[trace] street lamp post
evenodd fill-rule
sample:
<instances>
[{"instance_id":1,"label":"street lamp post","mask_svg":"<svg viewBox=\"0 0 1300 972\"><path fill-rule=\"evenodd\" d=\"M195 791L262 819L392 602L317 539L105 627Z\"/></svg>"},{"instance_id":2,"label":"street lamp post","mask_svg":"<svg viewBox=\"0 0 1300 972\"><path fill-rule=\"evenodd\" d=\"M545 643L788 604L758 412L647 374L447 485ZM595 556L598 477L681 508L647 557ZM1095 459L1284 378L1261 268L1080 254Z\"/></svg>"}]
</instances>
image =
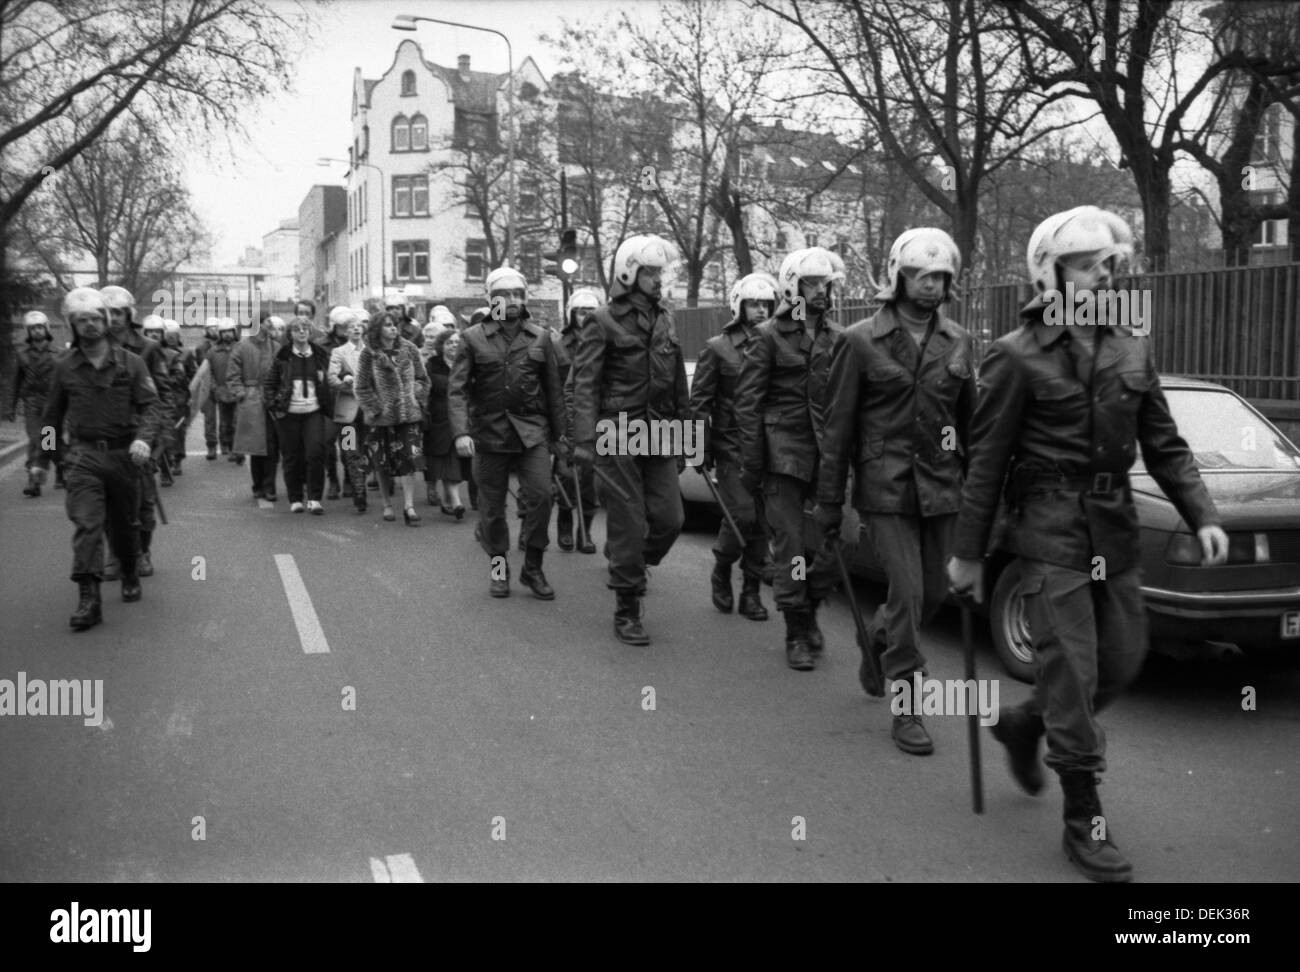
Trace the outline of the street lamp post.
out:
<instances>
[{"instance_id":1,"label":"street lamp post","mask_svg":"<svg viewBox=\"0 0 1300 972\"><path fill-rule=\"evenodd\" d=\"M513 53L509 38L503 33L495 29L423 16L401 14L397 16L391 26L394 30L414 32L419 21L458 27L494 34L506 42L508 57L508 108L509 120L507 152L508 182L508 221L505 251L505 265L514 265L512 255L515 248L515 208L516 198L515 175L515 146L513 129L514 113Z\"/></svg>"},{"instance_id":2,"label":"street lamp post","mask_svg":"<svg viewBox=\"0 0 1300 972\"><path fill-rule=\"evenodd\" d=\"M373 169L379 173L380 200L381 259L381 299L383 298L386 287L386 267L385 208L383 180L383 170L374 164L363 162L352 162L346 159L327 157L321 157L317 159L316 165L327 166L334 163L346 164L350 167L365 167Z\"/></svg>"}]
</instances>

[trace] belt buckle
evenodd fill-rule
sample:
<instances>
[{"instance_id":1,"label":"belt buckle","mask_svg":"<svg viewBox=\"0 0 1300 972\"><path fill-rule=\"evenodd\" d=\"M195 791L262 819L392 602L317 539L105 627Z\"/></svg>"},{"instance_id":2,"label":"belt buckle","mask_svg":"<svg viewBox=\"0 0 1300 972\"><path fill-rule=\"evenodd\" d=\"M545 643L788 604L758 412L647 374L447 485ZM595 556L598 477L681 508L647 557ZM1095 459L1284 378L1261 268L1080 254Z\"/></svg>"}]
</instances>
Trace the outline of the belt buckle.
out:
<instances>
[{"instance_id":1,"label":"belt buckle","mask_svg":"<svg viewBox=\"0 0 1300 972\"><path fill-rule=\"evenodd\" d=\"M1094 474L1092 486L1090 492L1094 494L1103 493L1109 493L1113 491L1112 478L1113 474L1109 472L1103 472Z\"/></svg>"}]
</instances>

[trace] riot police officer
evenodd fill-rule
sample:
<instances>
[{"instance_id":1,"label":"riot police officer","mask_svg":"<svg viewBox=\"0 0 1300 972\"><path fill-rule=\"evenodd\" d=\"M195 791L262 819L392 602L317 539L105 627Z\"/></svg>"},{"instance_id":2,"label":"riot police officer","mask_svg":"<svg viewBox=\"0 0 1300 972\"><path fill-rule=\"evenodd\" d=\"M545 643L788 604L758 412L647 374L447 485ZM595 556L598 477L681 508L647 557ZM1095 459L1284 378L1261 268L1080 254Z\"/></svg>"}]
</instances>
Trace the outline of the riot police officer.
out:
<instances>
[{"instance_id":1,"label":"riot police officer","mask_svg":"<svg viewBox=\"0 0 1300 972\"><path fill-rule=\"evenodd\" d=\"M684 457L622 454L618 448L597 456L596 446L601 422L689 421L689 402L683 355L670 312L661 302L664 270L679 259L674 245L659 237L641 235L626 239L615 253L609 301L589 316L583 327L574 368L574 462L581 468L595 467L603 484L600 491L606 515L609 585L616 593L615 636L627 644L644 645L650 641L641 623L641 598L645 593L646 567L659 564L674 544L684 521L678 478Z\"/></svg>"},{"instance_id":2,"label":"riot police officer","mask_svg":"<svg viewBox=\"0 0 1300 972\"><path fill-rule=\"evenodd\" d=\"M753 491L762 488L762 503L771 535L775 565L774 588L776 607L785 616L787 665L802 672L815 668L814 655L825 647L815 613L837 583L833 555L824 547L809 565L805 560L803 521L804 505L814 495L824 419L824 399L832 352L844 331L831 317L834 285L844 279L844 263L839 256L821 247L793 251L782 263L778 277L780 303L773 318L759 325L746 354L736 391L735 412L740 441L744 488Z\"/></svg>"},{"instance_id":3,"label":"riot police officer","mask_svg":"<svg viewBox=\"0 0 1300 972\"><path fill-rule=\"evenodd\" d=\"M1096 717L1140 671L1148 646L1139 562L1139 525L1127 475L1140 445L1146 469L1198 536L1207 565L1226 561L1228 540L1185 440L1180 437L1160 385L1149 340L1121 322L1091 327L1099 293L1107 292L1132 251L1132 232L1120 217L1089 205L1052 215L1034 230L1026 260L1037 293L1021 312L1024 325L993 343L980 366L980 393L972 421L970 458L948 571L954 590L983 600L982 558L986 556L1004 483L1010 512L1004 547L1018 557L1022 592L1035 652L1035 696L1019 707L1004 707L992 732L1006 746L1014 778L1030 794L1043 787L1038 744L1047 735L1047 765L1058 773L1064 795L1064 848L1069 859L1091 881L1129 881L1133 866L1115 846L1097 794L1098 775L1105 770L1105 737ZM1077 318L1071 301L1057 327L1046 314L1068 289L1081 301Z\"/></svg>"},{"instance_id":4,"label":"riot police officer","mask_svg":"<svg viewBox=\"0 0 1300 972\"><path fill-rule=\"evenodd\" d=\"M831 361L819 478L817 518L824 531L838 531L848 471L856 470L854 503L889 585L887 599L871 620L859 679L869 691L866 651L878 652L885 677L906 682L925 667L918 633L944 602L948 587L945 567L960 497L969 418L975 399L971 340L967 332L940 312L960 272L960 255L954 240L941 229L921 228L905 231L890 248L885 285L876 296L885 304L874 316L849 326ZM934 748L916 705L894 714L892 735L898 747L909 754L928 755Z\"/></svg>"},{"instance_id":5,"label":"riot police officer","mask_svg":"<svg viewBox=\"0 0 1300 972\"><path fill-rule=\"evenodd\" d=\"M15 415L18 403L23 403L25 429L28 439L27 460L28 482L22 491L25 496L38 497L42 489L35 474L37 458L41 452L43 443L42 420L48 392L49 381L57 355L53 346L47 317L42 311L31 311L24 315L23 324L26 334L26 346L17 352L17 371L8 412ZM54 429L51 443L56 470L56 488L64 488L64 467L62 463L58 429Z\"/></svg>"},{"instance_id":6,"label":"riot police officer","mask_svg":"<svg viewBox=\"0 0 1300 972\"><path fill-rule=\"evenodd\" d=\"M556 461L556 471L564 487L557 497L557 539L560 550L571 551L576 547L580 553L594 554L597 548L591 538L591 528L597 503L593 470L589 467L578 470L578 495L574 496L573 468L562 454ZM566 435L568 444L572 444L573 412L573 363L577 355L582 327L586 320L603 302L600 293L590 288L579 288L572 293L567 304L564 323L559 333L555 335L566 406ZM581 503L582 524L576 523L574 504Z\"/></svg>"},{"instance_id":7,"label":"riot police officer","mask_svg":"<svg viewBox=\"0 0 1300 972\"><path fill-rule=\"evenodd\" d=\"M769 616L761 601L760 592L768 542L760 494L743 486L739 436L735 413L735 391L746 351L755 338L757 326L772 317L776 304L777 281L766 273L752 273L736 281L729 298L732 318L720 334L709 339L699 355L691 387L690 403L693 417L707 423L708 443L703 464L696 469L703 475L716 466L718 495L745 536L737 537L724 517L713 549L715 564L711 577L712 602L718 610L728 614L736 607L731 584L731 567L740 559L743 583L738 614L751 620L766 621Z\"/></svg>"},{"instance_id":8,"label":"riot police officer","mask_svg":"<svg viewBox=\"0 0 1300 972\"><path fill-rule=\"evenodd\" d=\"M168 366L161 344L161 330L156 341L146 340L142 333L142 321L137 321L135 299L131 292L120 286L109 285L99 291L108 312L109 340L141 357L147 368L165 415L171 414L172 406ZM156 505L152 490L139 490L138 549L137 571L140 577L150 577L154 571L151 558L152 537L156 527ZM158 453L167 433L167 422L163 421L156 426L149 426L157 441L150 441L151 450ZM109 559L105 564L104 579L115 580L120 575L117 561ZM161 470L164 484L170 485L165 464ZM149 473L152 478L152 466Z\"/></svg>"},{"instance_id":9,"label":"riot police officer","mask_svg":"<svg viewBox=\"0 0 1300 972\"><path fill-rule=\"evenodd\" d=\"M519 579L537 597L548 601L556 596L541 568L547 544L551 504L550 489L551 455L564 433L564 401L554 349L546 329L530 320L526 304L526 280L518 270L504 266L489 274L484 285L492 308L489 317L464 331L462 349L452 366L448 396L453 442L460 457L472 457L482 505L475 536L493 562L490 572L490 594L495 597L509 597L509 526L504 512L510 470L516 470L526 514L521 530L525 543L525 563Z\"/></svg>"},{"instance_id":10,"label":"riot police officer","mask_svg":"<svg viewBox=\"0 0 1300 972\"><path fill-rule=\"evenodd\" d=\"M74 525L72 580L79 585L79 603L69 622L73 630L84 630L103 621L100 583L103 576L102 542L105 532L120 564L123 601L140 600L136 522L141 471L149 463L150 445L165 422L165 413L143 360L108 340L109 312L103 297L92 288L77 288L65 296L62 313L73 331L73 347L53 367L43 424L59 430L66 421L69 441L66 510ZM43 479L52 457L44 452L37 458L38 477Z\"/></svg>"}]
</instances>

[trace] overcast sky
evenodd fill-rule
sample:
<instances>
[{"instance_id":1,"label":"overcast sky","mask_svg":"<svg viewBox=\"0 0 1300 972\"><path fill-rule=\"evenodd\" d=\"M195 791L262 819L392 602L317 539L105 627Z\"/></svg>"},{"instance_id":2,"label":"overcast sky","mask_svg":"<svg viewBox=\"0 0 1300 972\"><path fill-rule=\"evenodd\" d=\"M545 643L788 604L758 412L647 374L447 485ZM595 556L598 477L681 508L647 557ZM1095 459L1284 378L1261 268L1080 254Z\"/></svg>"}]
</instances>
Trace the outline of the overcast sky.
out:
<instances>
[{"instance_id":1,"label":"overcast sky","mask_svg":"<svg viewBox=\"0 0 1300 972\"><path fill-rule=\"evenodd\" d=\"M296 216L300 202L315 183L342 185L346 164L323 169L314 163L319 156L345 157L351 140L350 102L353 71L359 66L364 77L376 79L391 65L398 44L407 37L417 40L428 60L454 68L459 53L471 54L473 70L507 71L505 42L491 34L422 23L414 34L390 28L396 14L407 13L495 28L509 35L517 65L530 55L548 78L561 66L536 39L542 32L558 32L563 19L610 19L634 5L654 11L656 3L601 0L337 0L327 7L316 9L319 29L298 63L295 92L281 96L256 110L247 124L254 143L237 151L235 160L209 158L197 150L187 155L187 175L197 209L217 236L212 256L217 265L233 264L248 246L261 246L262 237L283 219Z\"/></svg>"}]
</instances>

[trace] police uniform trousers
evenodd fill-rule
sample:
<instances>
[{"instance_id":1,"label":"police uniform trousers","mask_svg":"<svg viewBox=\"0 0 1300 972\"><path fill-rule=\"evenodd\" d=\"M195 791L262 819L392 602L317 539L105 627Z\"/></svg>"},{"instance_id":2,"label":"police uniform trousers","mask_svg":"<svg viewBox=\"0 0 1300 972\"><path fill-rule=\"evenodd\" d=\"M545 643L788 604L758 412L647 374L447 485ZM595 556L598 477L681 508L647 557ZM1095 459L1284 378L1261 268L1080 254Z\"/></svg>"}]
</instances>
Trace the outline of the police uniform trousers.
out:
<instances>
[{"instance_id":1,"label":"police uniform trousers","mask_svg":"<svg viewBox=\"0 0 1300 972\"><path fill-rule=\"evenodd\" d=\"M659 564L671 548L681 531L684 519L679 483L678 458L674 457L614 455L597 455L596 464L613 485L600 484L599 493L606 517L607 554L609 561L609 588L643 594L646 587L645 567ZM614 492L615 486L623 495Z\"/></svg>"},{"instance_id":2,"label":"police uniform trousers","mask_svg":"<svg viewBox=\"0 0 1300 972\"><path fill-rule=\"evenodd\" d=\"M1148 650L1147 623L1141 591L1141 571L1135 567L1094 581L1089 573L1022 557L1023 591L1035 655L1035 695L1022 709L1045 724L1047 743L1046 764L1057 772L1105 770L1105 735L1095 716L1139 675Z\"/></svg>"},{"instance_id":3,"label":"police uniform trousers","mask_svg":"<svg viewBox=\"0 0 1300 972\"><path fill-rule=\"evenodd\" d=\"M67 453L65 505L68 517L74 524L72 581L101 580L103 572L103 539L106 533L115 558L124 564L132 563L137 555L137 518L142 491L141 468L131 461L127 447L103 450L75 442Z\"/></svg>"},{"instance_id":4,"label":"police uniform trousers","mask_svg":"<svg viewBox=\"0 0 1300 972\"><path fill-rule=\"evenodd\" d=\"M789 475L767 472L763 488L763 506L770 532L774 564L773 592L777 611L811 610L813 600L825 600L840 580L833 552L819 543L810 562L804 538L805 504L815 493L815 480L810 482ZM849 550L847 563L852 559L860 524L856 513L847 509L841 528L841 551Z\"/></svg>"},{"instance_id":5,"label":"police uniform trousers","mask_svg":"<svg viewBox=\"0 0 1300 972\"><path fill-rule=\"evenodd\" d=\"M475 535L490 558L507 554L510 548L510 535L505 509L511 470L516 473L520 484L519 500L525 511L521 529L526 547L543 550L549 545L548 530L551 512L551 453L547 443L539 443L520 452L476 452L473 458L473 476L478 485L480 519Z\"/></svg>"},{"instance_id":6,"label":"police uniform trousers","mask_svg":"<svg viewBox=\"0 0 1300 972\"><path fill-rule=\"evenodd\" d=\"M760 580L767 553L768 540L764 514L762 494L750 493L741 482L741 467L734 462L718 461L715 468L718 492L723 503L744 536L737 537L724 515L713 549L715 556L720 563L730 566L740 559L742 576L750 580Z\"/></svg>"},{"instance_id":7,"label":"police uniform trousers","mask_svg":"<svg viewBox=\"0 0 1300 972\"><path fill-rule=\"evenodd\" d=\"M29 401L24 402L24 424L28 442L26 456L26 464L29 469L34 465L43 451L43 416L45 405L44 401ZM52 440L52 459L56 466L61 468L62 458L58 430L55 430Z\"/></svg>"},{"instance_id":8,"label":"police uniform trousers","mask_svg":"<svg viewBox=\"0 0 1300 972\"><path fill-rule=\"evenodd\" d=\"M861 516L876 561L885 573L888 584L887 598L868 622L868 633L872 643L882 649L881 666L884 676L892 679L909 678L914 671L923 670L925 661L920 645L920 628L930 621L944 602L948 591L946 565L951 549L957 514L922 516L866 512Z\"/></svg>"},{"instance_id":9,"label":"police uniform trousers","mask_svg":"<svg viewBox=\"0 0 1300 972\"><path fill-rule=\"evenodd\" d=\"M213 395L209 395L201 409L203 424L205 445L211 448L217 446L219 440L218 421L218 403Z\"/></svg>"}]
</instances>

